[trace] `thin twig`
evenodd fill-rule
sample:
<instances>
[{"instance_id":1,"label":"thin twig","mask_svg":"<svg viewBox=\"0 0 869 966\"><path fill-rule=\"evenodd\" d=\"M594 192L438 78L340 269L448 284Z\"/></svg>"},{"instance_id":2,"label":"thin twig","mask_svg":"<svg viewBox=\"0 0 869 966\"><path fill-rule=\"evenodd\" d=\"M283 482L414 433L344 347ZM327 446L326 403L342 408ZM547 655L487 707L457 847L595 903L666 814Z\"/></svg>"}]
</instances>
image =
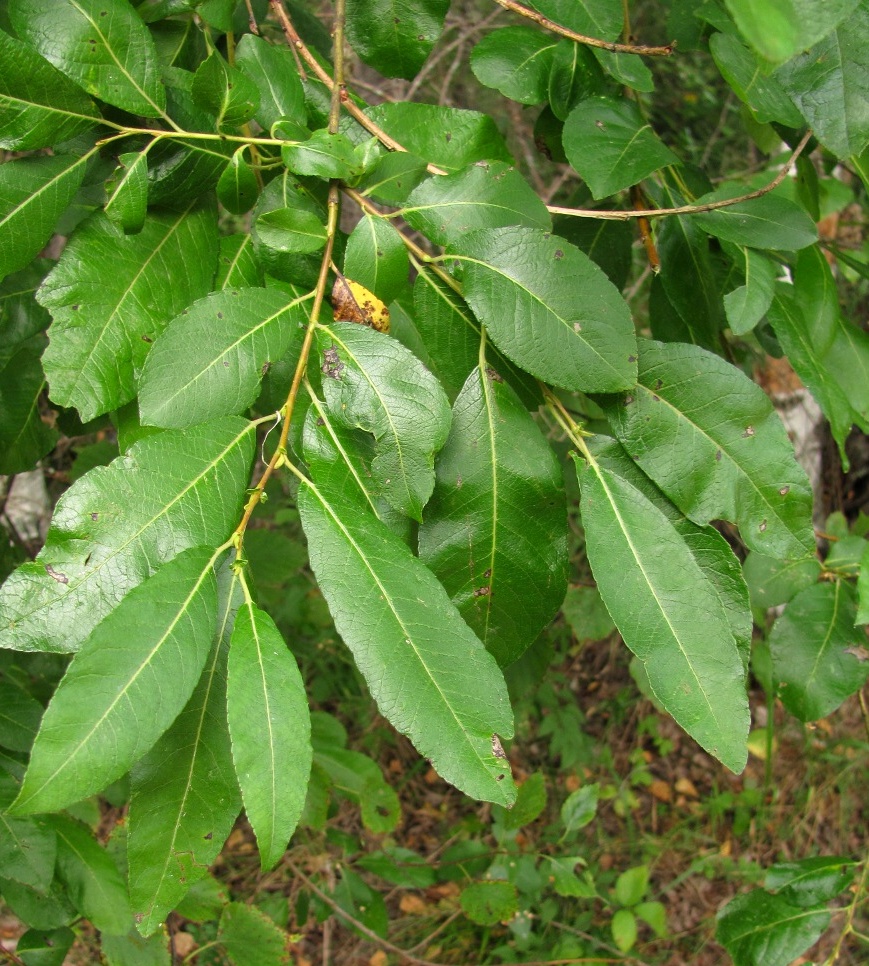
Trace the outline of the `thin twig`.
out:
<instances>
[{"instance_id":1,"label":"thin twig","mask_svg":"<svg viewBox=\"0 0 869 966\"><path fill-rule=\"evenodd\" d=\"M558 24L534 10L527 7L513 0L493 0L499 5L532 21L550 31L582 44L616 53L626 53L650 56L671 56L676 46L675 41L667 45L659 46L636 45L606 41L580 34Z\"/></svg>"},{"instance_id":2,"label":"thin twig","mask_svg":"<svg viewBox=\"0 0 869 966\"><path fill-rule=\"evenodd\" d=\"M808 131L801 140L786 163L772 181L761 188L740 196L696 205L690 205L668 208L633 210L609 210L568 208L556 206L547 206L550 213L579 217L624 221L636 218L648 218L674 215L693 214L729 207L759 198L777 188L787 176L792 166L799 156L812 136L812 132Z\"/></svg>"}]
</instances>

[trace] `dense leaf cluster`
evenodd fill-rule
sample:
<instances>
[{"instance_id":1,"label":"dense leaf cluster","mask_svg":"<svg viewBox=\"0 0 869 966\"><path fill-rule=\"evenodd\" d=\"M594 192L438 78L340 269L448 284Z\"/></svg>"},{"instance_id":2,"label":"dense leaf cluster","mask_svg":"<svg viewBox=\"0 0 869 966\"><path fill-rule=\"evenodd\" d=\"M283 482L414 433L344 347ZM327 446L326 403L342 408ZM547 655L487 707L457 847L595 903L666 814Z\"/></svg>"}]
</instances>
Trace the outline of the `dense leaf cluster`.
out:
<instances>
[{"instance_id":1,"label":"dense leaf cluster","mask_svg":"<svg viewBox=\"0 0 869 966\"><path fill-rule=\"evenodd\" d=\"M20 474L51 452L65 418L114 429L120 454L79 478L60 499L40 555L14 569L0 591L0 691L13 723L0 722L1 894L33 926L61 931L79 913L101 929L109 962L127 963L140 934L151 937L217 856L242 807L255 832L264 869L278 863L300 819L316 826L333 787L359 800L371 828L398 808L377 767L348 749L335 719L309 712L299 668L247 567L248 530L274 473L288 476L318 588L380 711L447 780L472 797L511 807L517 793L501 743L514 735L504 668L518 660L562 607L570 575L564 471L578 474L584 549L608 613L643 669L652 695L701 746L735 772L746 765L753 610L788 604L769 636L769 682L802 721L827 716L867 679L862 621L869 619L865 534L843 532L839 557L817 563L810 485L768 397L746 373L746 346L785 354L826 415L842 454L852 425L869 430L869 335L840 313L831 251L820 248L816 223L830 208L833 163L869 178L869 0L740 0L674 5L671 26L708 52L755 127L772 124L795 149L796 175L778 155L753 176L714 185L654 132L645 105L655 81L638 48L625 44L622 0L539 0L521 24L490 30L469 63L481 84L539 112L537 145L578 173L584 187L566 206L547 206L519 171L497 123L487 114L408 101L370 106L345 88L344 41L382 75L414 79L439 38L448 7L444 0L351 0L339 5L331 59L305 10L292 22L280 2L243 4L219 0L8 0L0 15L0 247L0 473ZM127 879L79 820L83 801L130 775L129 825L117 848ZM279 958L283 941L245 905L227 905L220 927L227 952L255 940L265 963ZM631 208L650 213L641 223L651 270L647 330L622 295L632 268ZM515 913L515 889L481 882L461 900L474 922L495 923ZM782 924L793 905L818 911L844 884L809 898L766 894L763 927L778 928L788 959L803 949ZM46 708L29 684L35 651L71 656ZM719 932L738 962L755 962L756 942L732 907ZM576 859L552 858L559 895L577 895ZM619 928L660 915L642 903L645 878ZM714 522L728 521L749 553L744 567ZM56 232L69 239L55 264L39 255ZM352 232L339 229L339 208L358 212ZM850 271L866 268L833 248Z\"/></svg>"}]
</instances>

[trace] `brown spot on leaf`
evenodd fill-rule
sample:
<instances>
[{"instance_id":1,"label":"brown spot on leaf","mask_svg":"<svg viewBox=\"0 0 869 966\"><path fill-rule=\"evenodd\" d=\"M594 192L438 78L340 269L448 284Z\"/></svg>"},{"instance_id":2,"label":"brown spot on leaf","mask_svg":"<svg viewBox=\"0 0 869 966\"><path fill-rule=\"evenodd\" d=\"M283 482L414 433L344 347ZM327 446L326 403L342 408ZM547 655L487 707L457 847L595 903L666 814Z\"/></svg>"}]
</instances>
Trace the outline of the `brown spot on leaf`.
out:
<instances>
[{"instance_id":1,"label":"brown spot on leaf","mask_svg":"<svg viewBox=\"0 0 869 966\"><path fill-rule=\"evenodd\" d=\"M555 249L554 256L556 260L559 260L563 258L564 254L563 250L559 249Z\"/></svg>"},{"instance_id":2,"label":"brown spot on leaf","mask_svg":"<svg viewBox=\"0 0 869 966\"><path fill-rule=\"evenodd\" d=\"M489 568L484 572L483 576L487 579L491 577L492 573L492 572L491 568Z\"/></svg>"},{"instance_id":3,"label":"brown spot on leaf","mask_svg":"<svg viewBox=\"0 0 869 966\"><path fill-rule=\"evenodd\" d=\"M495 757L503 760L507 760L507 756L500 741L499 737L495 734L493 734L491 739L492 747L492 752Z\"/></svg>"},{"instance_id":4,"label":"brown spot on leaf","mask_svg":"<svg viewBox=\"0 0 869 966\"><path fill-rule=\"evenodd\" d=\"M767 528L767 521L764 519L761 523L759 527L759 531L761 532L765 532Z\"/></svg>"},{"instance_id":5,"label":"brown spot on leaf","mask_svg":"<svg viewBox=\"0 0 869 966\"><path fill-rule=\"evenodd\" d=\"M475 589L474 588L473 595L476 598L490 596L491 592L490 586L483 586Z\"/></svg>"},{"instance_id":6,"label":"brown spot on leaf","mask_svg":"<svg viewBox=\"0 0 869 966\"><path fill-rule=\"evenodd\" d=\"M575 333L578 333L582 331L582 327L580 323L576 321L573 325L573 329Z\"/></svg>"},{"instance_id":7,"label":"brown spot on leaf","mask_svg":"<svg viewBox=\"0 0 869 966\"><path fill-rule=\"evenodd\" d=\"M50 564L46 564L45 567L46 572L56 581L65 585L69 583L69 579L67 575L58 571Z\"/></svg>"},{"instance_id":8,"label":"brown spot on leaf","mask_svg":"<svg viewBox=\"0 0 869 966\"><path fill-rule=\"evenodd\" d=\"M655 380L654 387L655 390L659 390L663 385L663 381L659 378Z\"/></svg>"},{"instance_id":9,"label":"brown spot on leaf","mask_svg":"<svg viewBox=\"0 0 869 966\"><path fill-rule=\"evenodd\" d=\"M331 295L331 301L336 321L354 322L368 326L387 334L390 326L389 310L386 305L371 292L359 283L347 278L338 272L334 283Z\"/></svg>"},{"instance_id":10,"label":"brown spot on leaf","mask_svg":"<svg viewBox=\"0 0 869 966\"><path fill-rule=\"evenodd\" d=\"M755 436L755 431L752 425L748 425L742 435L743 438L747 438Z\"/></svg>"},{"instance_id":11,"label":"brown spot on leaf","mask_svg":"<svg viewBox=\"0 0 869 966\"><path fill-rule=\"evenodd\" d=\"M625 396L624 403L626 406L632 404L634 400L633 396L629 394Z\"/></svg>"},{"instance_id":12,"label":"brown spot on leaf","mask_svg":"<svg viewBox=\"0 0 869 966\"><path fill-rule=\"evenodd\" d=\"M844 653L854 656L859 661L864 662L869 661L869 649L861 645L852 645L845 648Z\"/></svg>"},{"instance_id":13,"label":"brown spot on leaf","mask_svg":"<svg viewBox=\"0 0 869 966\"><path fill-rule=\"evenodd\" d=\"M789 486L784 486L779 489L780 496L786 496L789 492Z\"/></svg>"},{"instance_id":14,"label":"brown spot on leaf","mask_svg":"<svg viewBox=\"0 0 869 966\"><path fill-rule=\"evenodd\" d=\"M628 358L629 363L633 364L633 363L637 361L637 357L634 355L629 355Z\"/></svg>"},{"instance_id":15,"label":"brown spot on leaf","mask_svg":"<svg viewBox=\"0 0 869 966\"><path fill-rule=\"evenodd\" d=\"M142 334L144 335L141 336L141 340L149 344L153 343L153 339L147 335Z\"/></svg>"},{"instance_id":16,"label":"brown spot on leaf","mask_svg":"<svg viewBox=\"0 0 869 966\"><path fill-rule=\"evenodd\" d=\"M487 376L491 381L496 382L503 383L503 378L497 372L493 367L487 367L485 371Z\"/></svg>"},{"instance_id":17,"label":"brown spot on leaf","mask_svg":"<svg viewBox=\"0 0 869 966\"><path fill-rule=\"evenodd\" d=\"M720 462L722 458L722 450L718 449L715 454L715 458L716 462Z\"/></svg>"},{"instance_id":18,"label":"brown spot on leaf","mask_svg":"<svg viewBox=\"0 0 869 966\"><path fill-rule=\"evenodd\" d=\"M340 379L344 366L339 357L337 349L334 345L323 351L323 357L324 361L320 371L329 378L336 379Z\"/></svg>"},{"instance_id":19,"label":"brown spot on leaf","mask_svg":"<svg viewBox=\"0 0 869 966\"><path fill-rule=\"evenodd\" d=\"M91 520L95 522L99 520L99 515L96 511L90 514L90 516Z\"/></svg>"}]
</instances>

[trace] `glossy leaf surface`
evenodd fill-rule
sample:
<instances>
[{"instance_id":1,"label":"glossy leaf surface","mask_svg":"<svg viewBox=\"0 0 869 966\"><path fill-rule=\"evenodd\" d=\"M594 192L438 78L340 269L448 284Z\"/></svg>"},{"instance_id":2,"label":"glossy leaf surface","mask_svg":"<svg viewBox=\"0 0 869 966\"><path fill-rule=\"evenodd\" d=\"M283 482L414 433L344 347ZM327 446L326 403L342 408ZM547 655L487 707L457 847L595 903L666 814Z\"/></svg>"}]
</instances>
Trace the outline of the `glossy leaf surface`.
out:
<instances>
[{"instance_id":1,"label":"glossy leaf surface","mask_svg":"<svg viewBox=\"0 0 869 966\"><path fill-rule=\"evenodd\" d=\"M138 930L145 936L152 935L195 883L203 877L220 852L242 806L232 759L226 709L226 662L234 618L242 598L238 583L225 568L218 572L219 604L215 641L196 688L181 713L153 747L134 766L131 775L131 799L127 848L131 905L136 913Z\"/></svg>"},{"instance_id":2,"label":"glossy leaf surface","mask_svg":"<svg viewBox=\"0 0 869 966\"><path fill-rule=\"evenodd\" d=\"M109 466L93 470L71 487L59 502L44 547L37 559L20 567L4 584L0 596L3 623L0 627L0 646L24 650L74 651L102 619L135 587L152 574L155 568L189 546L222 544L236 522L253 456L254 428L243 420L228 418L181 432L168 432L142 439Z\"/></svg>"},{"instance_id":3,"label":"glossy leaf surface","mask_svg":"<svg viewBox=\"0 0 869 966\"><path fill-rule=\"evenodd\" d=\"M118 159L119 166L114 175L107 183L107 200L104 210L109 219L126 233L136 233L143 227L147 211L148 198L147 157L144 153L131 152L120 155Z\"/></svg>"},{"instance_id":4,"label":"glossy leaf surface","mask_svg":"<svg viewBox=\"0 0 869 966\"><path fill-rule=\"evenodd\" d=\"M27 471L54 447L59 433L41 418L40 401L46 385L40 360L44 339L34 339L24 344L0 371L0 473L11 474Z\"/></svg>"},{"instance_id":5,"label":"glossy leaf surface","mask_svg":"<svg viewBox=\"0 0 869 966\"><path fill-rule=\"evenodd\" d=\"M356 226L348 239L345 252L344 275L367 288L387 305L408 290L409 261L406 248L399 233L386 221L366 214Z\"/></svg>"},{"instance_id":6,"label":"glossy leaf surface","mask_svg":"<svg viewBox=\"0 0 869 966\"><path fill-rule=\"evenodd\" d=\"M505 96L520 103L530 105L543 103L547 100L550 74L557 39L531 27L516 26L502 28L487 35L477 44L471 54L470 62L473 73L483 85L497 90Z\"/></svg>"},{"instance_id":7,"label":"glossy leaf surface","mask_svg":"<svg viewBox=\"0 0 869 966\"><path fill-rule=\"evenodd\" d=\"M440 579L460 613L503 667L519 657L556 613L565 595L567 578L566 511L560 468L546 440L520 400L493 368L474 369L454 405L451 433L437 460L437 484L419 533L420 557Z\"/></svg>"},{"instance_id":8,"label":"glossy leaf surface","mask_svg":"<svg viewBox=\"0 0 869 966\"><path fill-rule=\"evenodd\" d=\"M216 127L237 127L253 117L259 106L259 91L255 83L240 71L230 65L217 51L213 51L197 70L193 80L191 93L198 106L215 117Z\"/></svg>"},{"instance_id":9,"label":"glossy leaf surface","mask_svg":"<svg viewBox=\"0 0 869 966\"><path fill-rule=\"evenodd\" d=\"M227 688L227 712L232 744L232 752L246 813L256 836L263 869L272 868L283 855L303 809L312 756L309 715L304 686L296 661L271 618L248 599L236 615L229 656Z\"/></svg>"},{"instance_id":10,"label":"glossy leaf surface","mask_svg":"<svg viewBox=\"0 0 869 966\"><path fill-rule=\"evenodd\" d=\"M785 431L766 394L736 368L697 347L641 341L638 385L620 398L603 402L617 436L637 463L690 519L702 525L719 518L737 523L744 540L753 549L771 556L802 557L814 552L814 538L811 524L812 492L804 471L797 463Z\"/></svg>"},{"instance_id":11,"label":"glossy leaf surface","mask_svg":"<svg viewBox=\"0 0 869 966\"><path fill-rule=\"evenodd\" d=\"M388 77L413 78L422 66L439 38L449 6L448 0L347 0L347 34L349 42L362 60Z\"/></svg>"},{"instance_id":12,"label":"glossy leaf surface","mask_svg":"<svg viewBox=\"0 0 869 966\"><path fill-rule=\"evenodd\" d=\"M285 357L291 345L301 340L300 325L306 320L302 300L290 301L285 293L275 289L247 288L215 292L198 301L169 324L150 352L141 375L139 403L142 423L179 429L221 416L243 412L257 397L264 367Z\"/></svg>"},{"instance_id":13,"label":"glossy leaf surface","mask_svg":"<svg viewBox=\"0 0 869 966\"><path fill-rule=\"evenodd\" d=\"M774 250L796 251L817 242L817 229L809 215L795 203L771 193L750 201L691 216L703 230L723 240L743 245ZM738 196L743 192L741 188L734 186L727 186L698 199L697 205Z\"/></svg>"},{"instance_id":14,"label":"glossy leaf surface","mask_svg":"<svg viewBox=\"0 0 869 966\"><path fill-rule=\"evenodd\" d=\"M239 40L236 50L236 65L256 86L259 93L259 105L254 114L255 119L267 133L278 120L287 119L301 123L305 122L304 94L292 52L285 48L268 43L254 34L247 33Z\"/></svg>"},{"instance_id":15,"label":"glossy leaf surface","mask_svg":"<svg viewBox=\"0 0 869 966\"><path fill-rule=\"evenodd\" d=\"M625 480L597 464L588 464L581 470L581 508L589 560L602 597L628 647L642 660L655 696L680 725L708 751L737 773L747 761L748 705L743 680L743 666L734 636L721 604L709 582L671 522L642 493ZM698 611L705 615L701 625L696 618Z\"/></svg>"},{"instance_id":16,"label":"glossy leaf surface","mask_svg":"<svg viewBox=\"0 0 869 966\"><path fill-rule=\"evenodd\" d=\"M502 228L470 234L452 247L460 257L465 298L500 350L518 366L539 378L565 388L587 391L611 391L632 386L636 375L636 343L628 306L600 269L580 251L562 239L537 230L525 228Z\"/></svg>"},{"instance_id":17,"label":"glossy leaf surface","mask_svg":"<svg viewBox=\"0 0 869 966\"><path fill-rule=\"evenodd\" d=\"M93 96L124 110L147 117L157 117L163 113L166 103L156 51L151 35L131 5L123 0L59 0L48 5L37 0L14 0L9 4L11 20L20 38L29 43L44 57Z\"/></svg>"},{"instance_id":18,"label":"glossy leaf surface","mask_svg":"<svg viewBox=\"0 0 869 966\"><path fill-rule=\"evenodd\" d=\"M358 503L332 484L327 467L313 486L304 483L299 490L299 510L308 540L311 563L338 629L363 674L382 714L428 758L442 777L473 797L508 805L514 800L515 792L508 764L494 754L492 736L510 737L514 726L505 684L495 661L461 618L442 586L405 545Z\"/></svg>"},{"instance_id":19,"label":"glossy leaf surface","mask_svg":"<svg viewBox=\"0 0 869 966\"><path fill-rule=\"evenodd\" d=\"M95 214L75 232L56 267L47 277L37 297L54 317L44 363L52 399L61 405L76 407L84 420L119 407L135 396L134 373L142 364L150 346L171 318L210 290L218 256L214 209L209 206L192 205L180 212L150 214L138 235L120 236L105 214ZM174 271L181 263L186 267L182 274Z\"/></svg>"},{"instance_id":20,"label":"glossy leaf surface","mask_svg":"<svg viewBox=\"0 0 869 966\"><path fill-rule=\"evenodd\" d=\"M378 442L377 454L370 468L390 505L418 521L434 486L434 453L441 448L448 434L450 422L449 404L440 386L411 353L395 340L366 327L351 323L338 323L317 332L317 344L322 364L324 397L333 417L350 428L358 428L372 434Z\"/></svg>"},{"instance_id":21,"label":"glossy leaf surface","mask_svg":"<svg viewBox=\"0 0 869 966\"><path fill-rule=\"evenodd\" d=\"M20 813L58 810L98 791L127 771L153 744L181 710L200 676L213 637L217 610L217 590L211 564L212 548L195 547L181 553L128 595L112 613L95 628L68 669L41 723L24 782L14 807Z\"/></svg>"},{"instance_id":22,"label":"glossy leaf surface","mask_svg":"<svg viewBox=\"0 0 869 966\"><path fill-rule=\"evenodd\" d=\"M841 580L813 585L797 594L774 625L769 638L775 679L779 687L779 696L786 708L802 721L812 721L825 717L838 708L845 699L862 687L869 675L869 661L861 657L860 645L865 649L866 638L861 628L855 628L857 599L853 586Z\"/></svg>"}]
</instances>

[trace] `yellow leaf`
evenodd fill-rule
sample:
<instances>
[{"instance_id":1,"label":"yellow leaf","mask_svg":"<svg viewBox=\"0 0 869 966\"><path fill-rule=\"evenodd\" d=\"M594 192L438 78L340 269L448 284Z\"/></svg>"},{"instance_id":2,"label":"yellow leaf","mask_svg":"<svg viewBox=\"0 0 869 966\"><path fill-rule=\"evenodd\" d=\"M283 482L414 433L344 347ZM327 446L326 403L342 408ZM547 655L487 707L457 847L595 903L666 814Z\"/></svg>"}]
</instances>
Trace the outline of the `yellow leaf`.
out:
<instances>
[{"instance_id":1,"label":"yellow leaf","mask_svg":"<svg viewBox=\"0 0 869 966\"><path fill-rule=\"evenodd\" d=\"M331 299L335 320L353 322L367 325L383 333L388 333L390 325L389 309L380 299L361 284L337 272L331 295Z\"/></svg>"}]
</instances>

